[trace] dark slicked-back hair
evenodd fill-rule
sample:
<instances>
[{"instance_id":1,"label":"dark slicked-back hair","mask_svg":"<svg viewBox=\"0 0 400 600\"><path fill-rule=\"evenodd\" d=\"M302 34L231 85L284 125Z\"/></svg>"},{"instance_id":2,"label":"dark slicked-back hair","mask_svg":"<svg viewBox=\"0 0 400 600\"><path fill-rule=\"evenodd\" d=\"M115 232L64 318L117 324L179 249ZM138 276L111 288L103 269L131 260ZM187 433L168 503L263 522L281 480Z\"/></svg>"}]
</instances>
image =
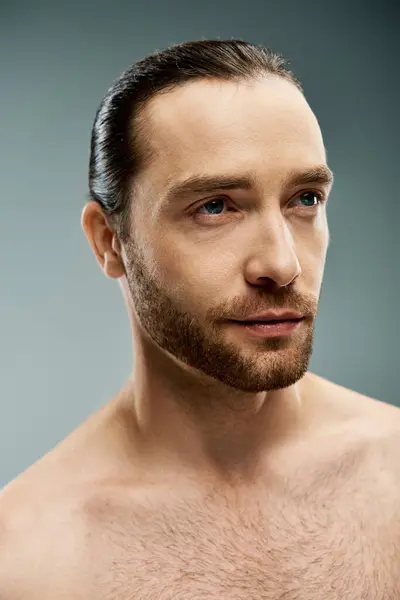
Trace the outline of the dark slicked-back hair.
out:
<instances>
[{"instance_id":1,"label":"dark slicked-back hair","mask_svg":"<svg viewBox=\"0 0 400 600\"><path fill-rule=\"evenodd\" d=\"M276 75L289 81L303 92L300 82L287 67L286 59L263 46L236 39L228 40L199 40L174 45L143 58L124 71L111 87L98 108L92 130L89 172L89 199L99 203L121 241L125 241L129 235L132 189L138 172L146 166L151 158L150 131L145 120L140 118L147 103L151 98L171 90L187 82L202 79L214 79L233 81L254 79L269 75Z\"/></svg>"}]
</instances>

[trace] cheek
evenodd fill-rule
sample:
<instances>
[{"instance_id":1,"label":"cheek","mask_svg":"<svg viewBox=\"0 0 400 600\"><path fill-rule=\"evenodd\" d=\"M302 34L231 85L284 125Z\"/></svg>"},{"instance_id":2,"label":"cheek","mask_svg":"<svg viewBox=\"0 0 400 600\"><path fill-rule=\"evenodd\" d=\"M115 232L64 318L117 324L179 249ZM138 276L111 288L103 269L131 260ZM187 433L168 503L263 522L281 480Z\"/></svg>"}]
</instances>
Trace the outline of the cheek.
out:
<instances>
[{"instance_id":1,"label":"cheek","mask_svg":"<svg viewBox=\"0 0 400 600\"><path fill-rule=\"evenodd\" d=\"M322 224L322 225L297 240L298 256L301 267L301 277L302 281L307 288L311 290L319 290L321 285L329 240L329 234L327 226Z\"/></svg>"},{"instance_id":2,"label":"cheek","mask_svg":"<svg viewBox=\"0 0 400 600\"><path fill-rule=\"evenodd\" d=\"M201 305L216 304L232 292L244 262L243 250L248 246L246 234L239 240L238 230L233 243L231 239L219 245L216 241L204 244L203 252L199 244L189 244L184 234L167 235L164 228L164 235L156 236L157 242L151 245L152 262L154 275L163 287L171 293L179 302ZM317 292L321 285L329 238L329 233L326 218L322 215L313 225L309 223L292 229L292 238L297 256L301 266L301 286L310 291Z\"/></svg>"},{"instance_id":3,"label":"cheek","mask_svg":"<svg viewBox=\"0 0 400 600\"><path fill-rule=\"evenodd\" d=\"M238 257L227 251L223 252L206 250L202 252L200 247L187 244L178 244L176 237L173 241L165 239L163 245L159 244L154 262L156 270L155 274L157 278L183 306L209 307L211 303L218 303L223 296L230 292L229 287L232 283L233 275L238 269Z\"/></svg>"}]
</instances>

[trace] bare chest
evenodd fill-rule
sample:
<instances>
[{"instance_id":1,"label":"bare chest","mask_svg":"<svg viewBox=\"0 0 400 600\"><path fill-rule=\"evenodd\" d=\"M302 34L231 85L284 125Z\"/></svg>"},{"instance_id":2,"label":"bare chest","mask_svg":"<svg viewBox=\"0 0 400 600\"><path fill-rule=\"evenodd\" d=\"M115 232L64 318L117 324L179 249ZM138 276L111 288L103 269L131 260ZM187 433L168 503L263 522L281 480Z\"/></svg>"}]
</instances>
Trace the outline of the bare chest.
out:
<instances>
[{"instance_id":1,"label":"bare chest","mask_svg":"<svg viewBox=\"0 0 400 600\"><path fill-rule=\"evenodd\" d=\"M249 498L234 505L208 496L200 502L180 502L141 506L135 510L103 511L98 515L86 556L89 560L84 571L89 574L87 598L133 600L196 600L216 598L223 600L293 600L342 599L392 600L400 598L400 584L396 543L390 539L389 521L355 498L348 498L346 504L340 496L334 494L316 498L279 498L272 502Z\"/></svg>"}]
</instances>

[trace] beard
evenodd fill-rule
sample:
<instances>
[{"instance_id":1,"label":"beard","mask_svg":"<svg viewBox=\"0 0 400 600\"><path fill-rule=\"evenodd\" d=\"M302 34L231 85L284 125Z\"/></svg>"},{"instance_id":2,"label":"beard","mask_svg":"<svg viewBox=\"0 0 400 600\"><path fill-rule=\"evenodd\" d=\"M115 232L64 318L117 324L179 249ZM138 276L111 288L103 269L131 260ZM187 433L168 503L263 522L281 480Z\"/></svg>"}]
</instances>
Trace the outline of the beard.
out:
<instances>
[{"instance_id":1,"label":"beard","mask_svg":"<svg viewBox=\"0 0 400 600\"><path fill-rule=\"evenodd\" d=\"M186 365L213 379L242 392L257 393L285 388L294 384L306 374L312 354L314 323L318 308L318 300L313 296L301 295L291 287L279 288L273 293L265 287L255 288L252 300L238 299L222 306L209 308L204 317L185 311L179 298L167 290L146 264L144 255L136 243L130 241L125 245L127 282L139 324L156 345ZM222 319L242 318L230 316L240 314L244 317L251 312L277 308L296 310L306 316L294 333L287 337L245 339L246 336L236 336L236 340L229 340L229 324Z\"/></svg>"}]
</instances>

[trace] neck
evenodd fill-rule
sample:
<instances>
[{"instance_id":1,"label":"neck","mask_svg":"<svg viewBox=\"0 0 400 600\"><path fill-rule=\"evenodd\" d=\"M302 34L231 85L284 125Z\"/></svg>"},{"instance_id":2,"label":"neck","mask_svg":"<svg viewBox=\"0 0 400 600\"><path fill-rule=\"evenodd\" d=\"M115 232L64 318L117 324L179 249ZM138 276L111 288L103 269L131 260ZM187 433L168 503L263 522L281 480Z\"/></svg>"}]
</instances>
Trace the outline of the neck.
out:
<instances>
[{"instance_id":1,"label":"neck","mask_svg":"<svg viewBox=\"0 0 400 600\"><path fill-rule=\"evenodd\" d=\"M225 481L251 481L263 467L272 451L296 438L304 429L305 422L303 392L303 380L287 388L254 394L236 390L210 378L205 377L167 355L146 340L136 341L134 368L121 397L134 423L135 445L141 459L145 457L163 470L168 462L167 470L188 470L197 474L204 473Z\"/></svg>"}]
</instances>

